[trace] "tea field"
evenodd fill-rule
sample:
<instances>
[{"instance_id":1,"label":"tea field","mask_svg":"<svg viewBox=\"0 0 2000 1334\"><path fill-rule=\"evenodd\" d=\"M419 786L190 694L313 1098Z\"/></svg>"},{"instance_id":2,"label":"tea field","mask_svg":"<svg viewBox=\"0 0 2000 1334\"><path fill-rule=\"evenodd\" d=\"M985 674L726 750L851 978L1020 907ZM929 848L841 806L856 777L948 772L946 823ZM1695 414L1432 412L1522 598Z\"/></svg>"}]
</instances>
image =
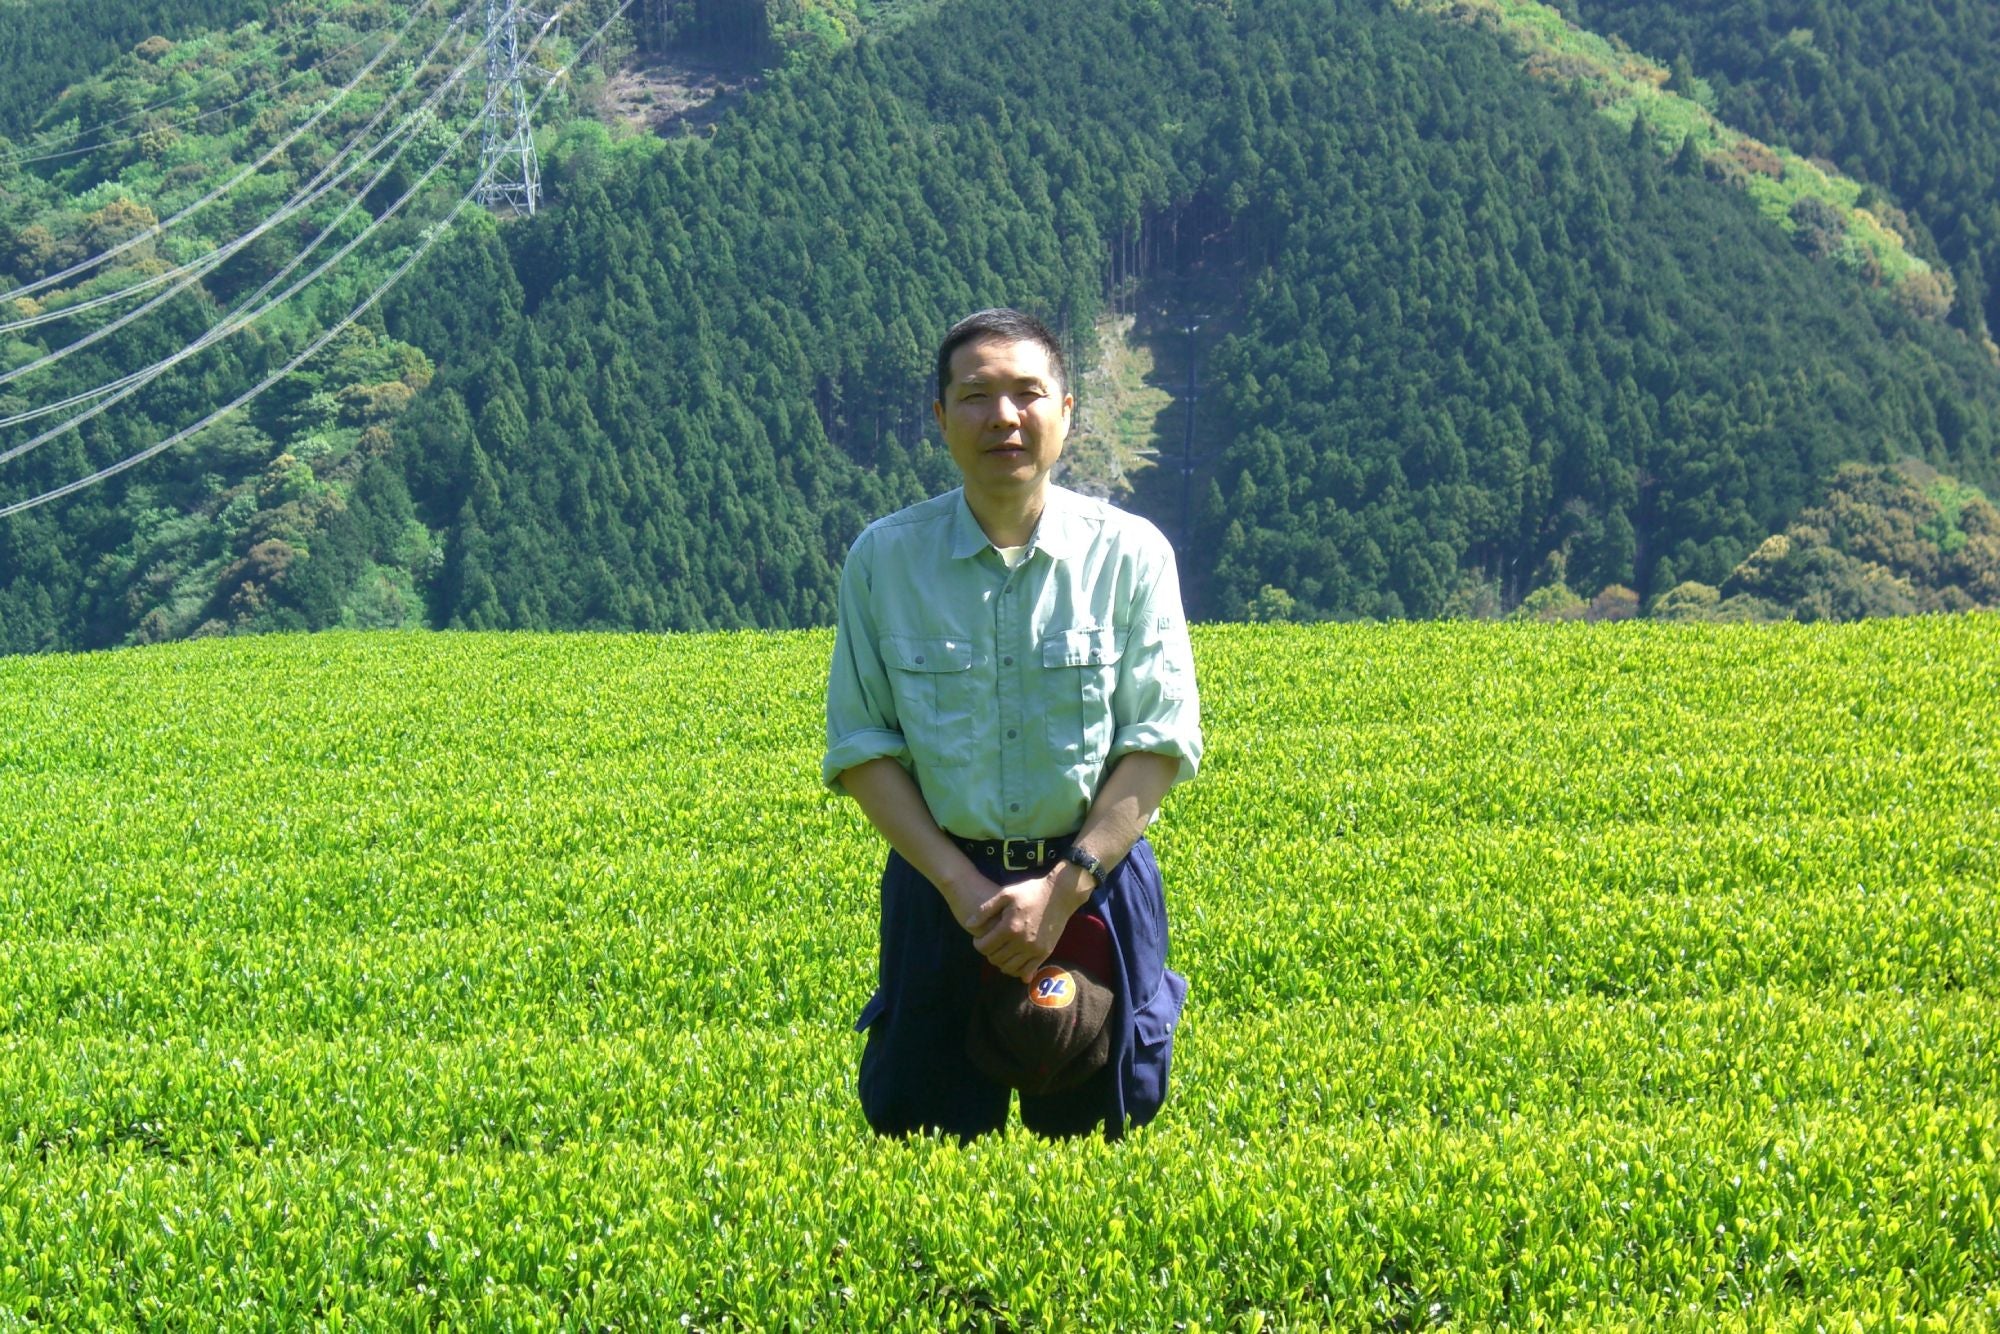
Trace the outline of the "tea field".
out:
<instances>
[{"instance_id":1,"label":"tea field","mask_svg":"<svg viewBox=\"0 0 2000 1334\"><path fill-rule=\"evenodd\" d=\"M604 636L340 635L209 641L91 656L0 659L0 1329L101 1328L1601 1329L1996 1329L2000 1312L2000 617L1815 627L1432 625L1204 628L1196 632L1210 759L1155 829L1189 1001L1166 1112L1122 1143L1044 1143L1015 1130L973 1145L873 1140L853 1098L854 1018L872 985L877 844L854 808L816 785L827 635Z\"/></svg>"}]
</instances>

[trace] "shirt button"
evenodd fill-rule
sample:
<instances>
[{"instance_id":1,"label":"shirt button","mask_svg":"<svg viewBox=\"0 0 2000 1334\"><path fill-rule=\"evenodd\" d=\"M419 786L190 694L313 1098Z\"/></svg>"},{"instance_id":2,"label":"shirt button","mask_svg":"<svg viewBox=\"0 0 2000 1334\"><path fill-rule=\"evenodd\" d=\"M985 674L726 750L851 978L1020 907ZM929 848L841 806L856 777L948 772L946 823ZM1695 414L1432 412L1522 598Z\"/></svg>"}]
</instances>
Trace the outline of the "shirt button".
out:
<instances>
[{"instance_id":1,"label":"shirt button","mask_svg":"<svg viewBox=\"0 0 2000 1334\"><path fill-rule=\"evenodd\" d=\"M1003 657L1003 665L1008 666L1012 666L1014 663L1014 658L1011 654Z\"/></svg>"},{"instance_id":2,"label":"shirt button","mask_svg":"<svg viewBox=\"0 0 2000 1334\"><path fill-rule=\"evenodd\" d=\"M914 660L916 664L921 665L925 664L925 657L919 654Z\"/></svg>"},{"instance_id":3,"label":"shirt button","mask_svg":"<svg viewBox=\"0 0 2000 1334\"><path fill-rule=\"evenodd\" d=\"M1019 803L1010 803L1010 812L1018 812L1020 808Z\"/></svg>"},{"instance_id":4,"label":"shirt button","mask_svg":"<svg viewBox=\"0 0 2000 1334\"><path fill-rule=\"evenodd\" d=\"M1009 740L1016 739L1018 734L1016 729L1008 729L1006 735Z\"/></svg>"}]
</instances>

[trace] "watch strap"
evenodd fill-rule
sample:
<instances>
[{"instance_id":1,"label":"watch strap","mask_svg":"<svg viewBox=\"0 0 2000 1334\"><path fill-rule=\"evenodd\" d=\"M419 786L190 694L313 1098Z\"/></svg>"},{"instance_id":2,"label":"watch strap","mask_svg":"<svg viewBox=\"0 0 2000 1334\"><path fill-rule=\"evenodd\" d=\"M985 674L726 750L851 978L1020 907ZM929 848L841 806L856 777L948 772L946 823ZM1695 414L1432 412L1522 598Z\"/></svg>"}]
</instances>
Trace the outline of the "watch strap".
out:
<instances>
[{"instance_id":1,"label":"watch strap","mask_svg":"<svg viewBox=\"0 0 2000 1334\"><path fill-rule=\"evenodd\" d=\"M1092 876L1095 885L1103 885L1108 875L1108 870L1102 861L1079 845L1072 844L1062 855L1064 861L1075 865Z\"/></svg>"}]
</instances>

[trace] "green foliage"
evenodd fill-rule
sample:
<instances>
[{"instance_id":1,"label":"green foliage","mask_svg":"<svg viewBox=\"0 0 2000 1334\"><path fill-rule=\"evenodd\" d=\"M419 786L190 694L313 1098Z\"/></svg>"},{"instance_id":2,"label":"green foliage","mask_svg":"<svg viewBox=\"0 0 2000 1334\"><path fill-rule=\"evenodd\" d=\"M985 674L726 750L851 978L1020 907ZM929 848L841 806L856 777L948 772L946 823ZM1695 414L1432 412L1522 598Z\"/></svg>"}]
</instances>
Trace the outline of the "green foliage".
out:
<instances>
[{"instance_id":1,"label":"green foliage","mask_svg":"<svg viewBox=\"0 0 2000 1334\"><path fill-rule=\"evenodd\" d=\"M893 30L938 6L939 0L656 0L643 8L634 26L641 45L648 48L706 48L738 52L760 61L796 69L851 45L865 29Z\"/></svg>"},{"instance_id":2,"label":"green foliage","mask_svg":"<svg viewBox=\"0 0 2000 1334\"><path fill-rule=\"evenodd\" d=\"M1639 613L1640 601L1636 591L1626 586L1614 584L1601 589L1590 601L1588 619L1610 621L1631 619Z\"/></svg>"},{"instance_id":3,"label":"green foliage","mask_svg":"<svg viewBox=\"0 0 2000 1334\"><path fill-rule=\"evenodd\" d=\"M0 520L0 651L96 645L229 631L422 622L429 570L401 564L397 543L375 540L414 517L402 476L355 495L355 482L392 447L389 430L436 373L425 352L383 334L379 322L354 328L252 405L147 466L55 509L47 520ZM53 274L184 209L326 103L406 17L416 21L383 73L265 170L178 227L76 280L0 306L4 319L56 312L206 254L257 222L328 162L440 33L449 14L402 10L373 0L328 0L260 24L147 44L39 109L33 131L0 168L0 286ZM231 397L349 307L418 241L423 200L342 265L252 326L72 433L0 467L0 495L11 500L35 494L148 445ZM337 196L252 246L135 326L71 354L52 368L0 387L0 416L84 392L167 354L206 329L336 215ZM378 212L457 136L475 110L461 99L413 133L410 154L370 200ZM0 362L16 367L98 330L134 301L11 335ZM111 20L62 5L0 16L51 41ZM64 419L56 415L7 429L0 444L15 446ZM361 228L362 209L310 261L316 264ZM466 226L462 252L493 236L489 220ZM189 25L240 15L199 7L180 16ZM486 293L489 318L506 316L506 288ZM159 153L136 140L141 130L172 132ZM547 112L558 125L570 102L559 90ZM580 22L605 8L591 0L573 13ZM430 320L417 331L454 333ZM541 57L568 51L560 38ZM389 585L361 580L373 568Z\"/></svg>"},{"instance_id":4,"label":"green foliage","mask_svg":"<svg viewBox=\"0 0 2000 1334\"><path fill-rule=\"evenodd\" d=\"M1289 68L1292 104L1343 108L1309 146L1316 169L1286 175L1283 204L1245 214L1243 225L1271 259L1251 287L1243 329L1205 361L1219 415L1237 427L1217 467L1224 499L1197 549L1217 553L1206 614L1236 616L1265 582L1287 588L1308 616L1448 613L1467 569L1518 605L1551 553L1563 552L1572 589L1587 596L1615 583L1650 597L1649 579L1664 560L1679 578L1719 584L1760 538L1792 519L1838 462L1883 457L1884 440L1920 440L1929 459L1946 440L1994 439L1993 378L1976 353L1949 331L1911 327L1889 300L1866 299L1799 257L1715 184L1666 172L1656 153L1579 107L1552 106L1527 83L1503 76L1491 37L1415 15L1334 40L1349 62ZM1307 152L1275 117L1242 130L1257 163L1293 161ZM1328 26L1315 20L1290 29L1271 11L1274 51L1307 51ZM1936 394L1888 387L1925 361L1941 368ZM1994 446L1981 442L1956 470L1984 480Z\"/></svg>"},{"instance_id":5,"label":"green foliage","mask_svg":"<svg viewBox=\"0 0 2000 1334\"><path fill-rule=\"evenodd\" d=\"M1771 616L1788 615L1804 620L1837 620L2000 606L2000 512L1978 491L1914 462L1896 466L1846 465L1834 476L1823 503L1805 509L1785 533L1771 536L1734 570L1720 592L1768 604ZM1695 618L1693 606L1676 606L1677 619Z\"/></svg>"},{"instance_id":6,"label":"green foliage","mask_svg":"<svg viewBox=\"0 0 2000 1334\"><path fill-rule=\"evenodd\" d=\"M1513 619L1540 621L1582 620L1589 609L1589 603L1569 588L1565 583L1559 581L1536 588L1512 612Z\"/></svg>"},{"instance_id":7,"label":"green foliage","mask_svg":"<svg viewBox=\"0 0 2000 1334\"><path fill-rule=\"evenodd\" d=\"M1201 628L1196 641L1213 762L1154 830L1174 914L1174 964L1193 980L1164 1114L1124 1142L876 1142L858 1112L850 1022L873 984L878 839L816 780L827 634L610 637L336 635L178 644L110 655L0 659L0 1320L42 1326L779 1328L1484 1328L1988 1328L2000 1286L2000 990L2000 832L1990 706L2000 683L2000 619L1984 616L1831 627L1445 626Z\"/></svg>"},{"instance_id":8,"label":"green foliage","mask_svg":"<svg viewBox=\"0 0 2000 1334\"><path fill-rule=\"evenodd\" d=\"M1253 622L1285 622L1297 619L1297 603L1286 590L1266 584L1249 603L1247 619Z\"/></svg>"},{"instance_id":9,"label":"green foliage","mask_svg":"<svg viewBox=\"0 0 2000 1334\"><path fill-rule=\"evenodd\" d=\"M2000 456L2000 383L1966 340L1911 317L1953 296L1942 284L1890 302L1805 259L1732 191L1666 166L1646 136L1679 132L1668 102L1626 131L1525 75L1491 35L1386 5L1333 8L1301 0L1176 5L965 2L852 11L889 29L746 94L710 137L660 142L558 119L544 139L552 205L533 220L467 222L391 297L367 357L323 358L246 415L135 472L0 528L0 647L78 647L197 632L380 621L419 601L430 626L687 628L824 624L844 548L867 519L955 480L930 436L927 356L949 319L1001 300L1049 315L1087 361L1094 317L1148 279L1241 270L1244 310L1202 365L1204 399L1234 431L1208 460L1214 496L1182 555L1203 616L1244 616L1263 587L1284 588L1299 619L1494 614L1518 604L1554 555L1577 594L1725 580L1762 537L1787 525L1839 462L1913 455L1987 486ZM196 134L10 177L0 254L26 275L184 201L269 139L268 106ZM318 299L192 364L133 408L13 464L0 482L11 499L123 456L276 361L416 240L415 219ZM205 286L196 307L73 358L34 394L87 388L180 343L262 271L247 262ZM297 53L257 66L253 33L207 38L204 70L240 61L268 76L339 49L366 25L345 9ZM77 93L107 109L149 97L158 53ZM253 220L307 168L302 160L259 181L235 222ZM288 90L292 112L323 96L338 63ZM697 5L683 14L741 17L751 8ZM376 464L397 483L357 486Z\"/></svg>"},{"instance_id":10,"label":"green foliage","mask_svg":"<svg viewBox=\"0 0 2000 1334\"><path fill-rule=\"evenodd\" d=\"M1911 235L1921 253L1941 261L1965 297L1939 294L1960 327L1991 350L1989 329L2000 316L2000 292L1992 291L1986 275L2000 272L2000 201L1992 187L2000 172L2000 7L1957 0L1847 0L1835 6L1811 0L1741 0L1728 4L1674 0L1554 0L1586 27L1622 36L1643 51L1686 54L1715 87L1718 110L1725 121L1814 160L1830 160L1893 197L1910 216L1883 201L1873 209L1885 226Z\"/></svg>"},{"instance_id":11,"label":"green foliage","mask_svg":"<svg viewBox=\"0 0 2000 1334\"><path fill-rule=\"evenodd\" d=\"M1721 596L1718 587L1694 581L1684 581L1661 593L1650 606L1648 614L1655 619L1670 621L1705 620L1718 619L1712 614L1720 604Z\"/></svg>"},{"instance_id":12,"label":"green foliage","mask_svg":"<svg viewBox=\"0 0 2000 1334\"><path fill-rule=\"evenodd\" d=\"M1521 76L1487 37L1417 16L1265 0L1233 7L1008 7L1019 33L1004 57L986 40L999 7L959 6L750 99L711 141L577 181L563 209L513 233L512 257L534 324L459 360L442 378L465 409L433 403L459 458L477 436L502 504L460 543L474 576L438 588L434 619L465 622L473 592L488 623L523 627L618 624L598 562L643 626L796 625L824 617L839 556L867 516L952 480L928 451L926 351L952 315L996 299L1038 307L1074 335L1141 270L1239 261L1254 275L1243 330L1204 359L1205 388L1237 431L1216 466L1222 503L1184 554L1209 616L1243 617L1264 585L1286 589L1300 617L1435 615L1455 607L1467 571L1515 604L1550 551L1568 553L1580 592L1643 583L1664 557L1682 574L1720 582L1760 536L1790 519L1836 462L1900 446L1984 478L1995 456L1995 385L1969 349L1797 258L1718 186L1669 177L1655 155ZM410 464L412 495L434 526L459 525L467 491L430 444ZM775 557L754 567L735 544L749 525ZM1044 72L1034 100L1009 95L1017 66ZM633 348L647 376L577 370L620 365ZM518 429L480 426L492 402Z\"/></svg>"},{"instance_id":13,"label":"green foliage","mask_svg":"<svg viewBox=\"0 0 2000 1334\"><path fill-rule=\"evenodd\" d=\"M1501 31L1523 52L1533 73L1580 87L1604 113L1668 155L1692 152L1757 200L1764 215L1797 238L1802 249L1817 259L1838 260L1876 281L1911 293L1914 310L1941 319L1952 302L1950 280L1906 248L1903 238L1856 205L1863 187L1822 164L1810 163L1785 150L1774 151L1717 118L1718 99L1711 85L1696 75L1684 51L1668 67L1566 21L1557 7L1537 0L1397 0L1402 4Z\"/></svg>"},{"instance_id":14,"label":"green foliage","mask_svg":"<svg viewBox=\"0 0 2000 1334\"><path fill-rule=\"evenodd\" d=\"M58 99L68 86L99 71L129 52L133 61L178 65L171 46L146 45L147 39L168 38L232 26L267 16L278 7L277 0L122 0L116 4L42 4L27 0L0 4L0 135L20 139L24 130L46 116L51 99Z\"/></svg>"}]
</instances>

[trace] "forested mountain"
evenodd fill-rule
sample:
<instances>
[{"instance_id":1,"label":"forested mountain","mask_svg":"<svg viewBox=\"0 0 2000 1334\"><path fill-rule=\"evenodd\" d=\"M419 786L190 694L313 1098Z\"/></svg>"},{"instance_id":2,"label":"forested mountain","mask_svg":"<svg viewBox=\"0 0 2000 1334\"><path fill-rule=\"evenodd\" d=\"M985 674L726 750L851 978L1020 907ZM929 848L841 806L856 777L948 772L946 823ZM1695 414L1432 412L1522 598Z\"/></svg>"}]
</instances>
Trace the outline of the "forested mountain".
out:
<instances>
[{"instance_id":1,"label":"forested mountain","mask_svg":"<svg viewBox=\"0 0 2000 1334\"><path fill-rule=\"evenodd\" d=\"M476 175L479 52L441 6L358 2L284 5L263 22L174 41L155 35L42 109L0 163L0 501L33 497L164 439L282 367L419 247L446 205ZM200 627L316 624L333 615L366 623L405 623L423 616L415 584L430 564L432 536L413 520L390 538L392 553L376 565L352 536L346 503L378 489L363 474L391 445L387 427L432 376L424 353L381 335L379 318L355 328L241 411L163 459L48 508L0 519L0 646L26 648L98 644L187 633ZM119 385L212 327L238 330L164 375ZM595 86L589 70L548 85L547 121L558 125ZM554 70L572 59L577 41L557 35L527 48L535 67ZM580 0L565 11L579 27L609 16L613 0ZM290 292L253 322L245 318L271 295Z\"/></svg>"},{"instance_id":2,"label":"forested mountain","mask_svg":"<svg viewBox=\"0 0 2000 1334\"><path fill-rule=\"evenodd\" d=\"M1560 552L1571 583L1585 592L1616 582L1649 594L1688 576L1718 582L1743 550L1803 504L1837 461L1878 455L1884 443L1990 477L1991 381L1953 338L1920 327L1852 287L1824 281L1773 231L1750 224L1743 200L1678 174L1589 119L1538 103L1497 78L1454 79L1434 40L1409 54L1409 75L1384 87L1350 74L1337 93L1350 109L1347 152L1323 170L1289 173L1294 220L1274 269L1256 289L1251 333L1217 360L1230 410L1243 426L1224 473L1236 486L1211 502L1223 597L1244 598L1271 581L1323 611L1434 614L1446 606L1461 567L1480 571L1518 598L1552 553Z\"/></svg>"},{"instance_id":3,"label":"forested mountain","mask_svg":"<svg viewBox=\"0 0 2000 1334\"><path fill-rule=\"evenodd\" d=\"M1214 386L1240 424L1208 513L1220 566L1209 614L1234 614L1263 583L1282 585L1309 613L1434 614L1447 609L1466 569L1520 592L1558 549L1579 588L1722 579L1747 550L1798 510L1837 461L1914 452L1980 479L1991 475L1995 439L1991 375L1964 342L1811 265L1728 191L1685 178L1506 68L1489 43L1388 8L1274 2L1234 7L1016 7L1021 33L1002 53L971 39L995 15L965 4L897 43L869 44L826 78L784 84L749 105L705 153L661 156L644 171L598 173L513 248L534 315L479 371L463 360L420 414L496 476L492 522L465 510L465 491L412 487L484 578L446 578L439 613L506 624L602 615L585 588L677 589L700 535L724 533L706 617L819 618L842 543L866 513L836 485L851 461L893 496L923 449L923 352L949 314L990 299L1029 299L1079 329L1102 289L1105 250L1166 266L1237 252L1261 267L1249 330L1214 355ZM620 349L694 345L693 362L621 384ZM671 463L696 473L667 507L632 481ZM492 411L490 384L536 447L466 425ZM783 509L741 476L792 475ZM715 512L676 541L664 512ZM1040 72L1032 98L1014 96L1015 66ZM763 533L757 569L733 534ZM603 545L573 540L585 512ZM698 349L730 348L731 370ZM576 424L558 424L557 385Z\"/></svg>"},{"instance_id":4,"label":"forested mountain","mask_svg":"<svg viewBox=\"0 0 2000 1334\"><path fill-rule=\"evenodd\" d=\"M1916 220L1958 280L1960 324L1981 338L2000 325L2000 190L2000 7L1987 0L1568 0L1554 1L1585 25L1620 37L1661 59L1675 59L1712 89L1719 113L1749 133L1836 161L1845 170L1879 186Z\"/></svg>"},{"instance_id":5,"label":"forested mountain","mask_svg":"<svg viewBox=\"0 0 2000 1334\"><path fill-rule=\"evenodd\" d=\"M233 26L268 14L280 0L121 0L117 3L49 3L45 0L0 0L0 135L16 137L48 111L51 100L74 83L113 63L143 40L152 37L172 38Z\"/></svg>"},{"instance_id":6,"label":"forested mountain","mask_svg":"<svg viewBox=\"0 0 2000 1334\"><path fill-rule=\"evenodd\" d=\"M1981 495L1908 460L1897 466L1843 464L1821 503L1808 507L1786 531L1767 539L1716 590L1691 581L1668 592L1654 614L1691 619L1762 619L1851 620L1868 616L1957 611L2000 605L2000 512Z\"/></svg>"},{"instance_id":7,"label":"forested mountain","mask_svg":"<svg viewBox=\"0 0 2000 1334\"><path fill-rule=\"evenodd\" d=\"M0 522L0 648L36 648L231 629L423 620L435 625L691 627L825 622L844 546L872 513L950 484L949 466L928 440L928 349L956 314L999 300L1041 309L1089 356L1093 318L1129 281L1233 264L1250 276L1241 321L1208 358L1204 391L1234 424L1183 560L1210 575L1204 616L1241 615L1267 586L1303 615L1438 615L1486 588L1505 606L1558 575L1585 596L1614 583L1650 596L1689 579L1718 586L1759 543L1818 498L1838 463L1908 457L1990 486L2000 445L2000 379L1978 346L1834 268L1814 264L1743 199L1523 73L1487 34L1374 0L1239 0L1184 3L958 0L832 57L789 68L702 139L628 140L577 121L545 145L551 205L533 219L465 224L392 295L379 326L348 337L248 415L97 489ZM158 419L105 427L0 468L0 501L128 451L175 406L164 395ZM201 365L180 406L212 401L235 367Z\"/></svg>"},{"instance_id":8,"label":"forested mountain","mask_svg":"<svg viewBox=\"0 0 2000 1334\"><path fill-rule=\"evenodd\" d=\"M637 0L632 22L642 48L709 47L739 52L770 63L795 63L847 46L864 31L889 29L935 7L943 0Z\"/></svg>"}]
</instances>

